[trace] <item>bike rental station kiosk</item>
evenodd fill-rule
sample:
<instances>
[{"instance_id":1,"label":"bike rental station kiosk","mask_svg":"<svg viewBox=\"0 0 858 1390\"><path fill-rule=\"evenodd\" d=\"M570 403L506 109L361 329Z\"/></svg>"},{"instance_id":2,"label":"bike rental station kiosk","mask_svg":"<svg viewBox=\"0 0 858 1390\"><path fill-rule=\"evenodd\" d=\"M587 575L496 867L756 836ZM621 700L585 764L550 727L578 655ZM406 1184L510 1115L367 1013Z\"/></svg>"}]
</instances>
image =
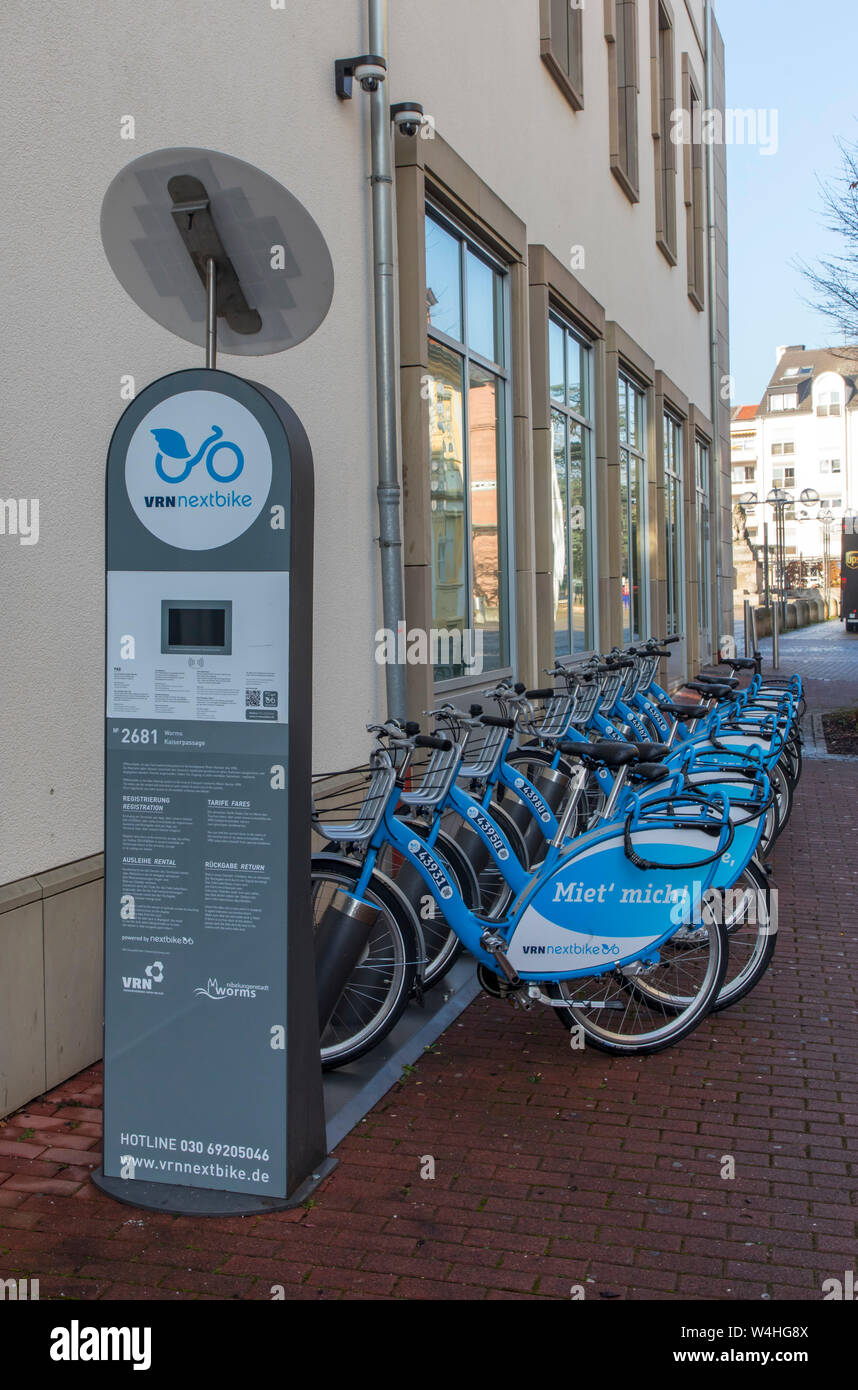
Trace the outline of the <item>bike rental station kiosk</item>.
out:
<instances>
[{"instance_id":1,"label":"bike rental station kiosk","mask_svg":"<svg viewBox=\"0 0 858 1390\"><path fill-rule=\"evenodd\" d=\"M309 336L325 318L333 293L333 270L324 238L308 213L283 187L251 165L207 150L174 149L145 156L125 168L110 186L102 209L102 238L111 267L136 302L170 332L206 348L206 364L164 376L138 393L118 422L108 454L106 513L105 1028L105 1148L97 1186L120 1200L143 1207L204 1215L257 1212L297 1204L328 1172L313 956L310 867L313 467L309 440L294 410L273 391L216 367L216 350L255 355L284 350Z\"/></svg>"}]
</instances>

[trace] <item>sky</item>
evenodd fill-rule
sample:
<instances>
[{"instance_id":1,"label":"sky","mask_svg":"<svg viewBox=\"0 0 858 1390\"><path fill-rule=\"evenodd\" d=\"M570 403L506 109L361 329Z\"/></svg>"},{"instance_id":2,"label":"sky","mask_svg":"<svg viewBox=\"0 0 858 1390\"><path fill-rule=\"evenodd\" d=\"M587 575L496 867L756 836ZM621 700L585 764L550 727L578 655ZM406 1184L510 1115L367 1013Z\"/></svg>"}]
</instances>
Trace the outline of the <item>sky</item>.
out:
<instances>
[{"instance_id":1,"label":"sky","mask_svg":"<svg viewBox=\"0 0 858 1390\"><path fill-rule=\"evenodd\" d=\"M776 346L804 343L809 349L841 342L837 326L802 301L809 291L794 263L799 258L811 264L821 255L842 250L839 240L826 230L818 179L829 181L839 173L838 137L858 145L858 0L715 0L715 14L726 45L727 107L766 112L767 126L760 126L772 138L771 111L777 111L777 145L775 153L763 154L761 145L728 145L728 174L731 370L735 382L733 405L758 403L774 368Z\"/></svg>"}]
</instances>

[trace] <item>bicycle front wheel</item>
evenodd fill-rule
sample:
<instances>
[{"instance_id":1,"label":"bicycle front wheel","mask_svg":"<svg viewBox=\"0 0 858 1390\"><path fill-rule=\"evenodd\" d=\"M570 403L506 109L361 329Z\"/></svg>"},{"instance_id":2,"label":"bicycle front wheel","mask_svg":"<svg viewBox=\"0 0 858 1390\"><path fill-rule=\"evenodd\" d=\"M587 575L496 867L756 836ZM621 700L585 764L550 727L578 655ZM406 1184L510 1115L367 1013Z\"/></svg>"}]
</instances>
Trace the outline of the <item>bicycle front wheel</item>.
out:
<instances>
[{"instance_id":1,"label":"bicycle front wheel","mask_svg":"<svg viewBox=\"0 0 858 1390\"><path fill-rule=\"evenodd\" d=\"M635 963L596 977L559 981L551 988L555 998L563 999L568 1007L555 1009L561 1024L569 1030L580 1028L588 1046L616 1055L656 1053L685 1037L707 1016L720 989L728 961L727 933L711 912L704 912L704 923L695 931L694 940L672 938L659 948L657 961L651 964Z\"/></svg>"},{"instance_id":2,"label":"bicycle front wheel","mask_svg":"<svg viewBox=\"0 0 858 1390\"><path fill-rule=\"evenodd\" d=\"M362 954L337 1003L321 1038L322 1070L332 1070L356 1060L372 1049L391 1031L405 1010L416 979L420 947L417 935L401 900L378 876L373 876L362 897L380 910ZM313 856L311 868L313 923L315 933L336 890L353 891L360 874L360 867L333 855Z\"/></svg>"}]
</instances>

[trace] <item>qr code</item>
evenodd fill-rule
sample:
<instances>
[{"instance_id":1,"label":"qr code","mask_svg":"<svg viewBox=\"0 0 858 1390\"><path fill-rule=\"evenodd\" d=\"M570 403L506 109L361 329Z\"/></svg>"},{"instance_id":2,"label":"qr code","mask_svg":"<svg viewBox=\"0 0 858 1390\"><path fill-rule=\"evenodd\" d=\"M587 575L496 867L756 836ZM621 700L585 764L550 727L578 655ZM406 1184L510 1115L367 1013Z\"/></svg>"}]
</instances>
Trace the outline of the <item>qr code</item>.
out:
<instances>
[{"instance_id":1,"label":"qr code","mask_svg":"<svg viewBox=\"0 0 858 1390\"><path fill-rule=\"evenodd\" d=\"M267 690L263 692L263 706L267 708L276 708L278 703L278 692L274 690Z\"/></svg>"},{"instance_id":2,"label":"qr code","mask_svg":"<svg viewBox=\"0 0 858 1390\"><path fill-rule=\"evenodd\" d=\"M261 702L261 692L257 689L248 689L246 692L246 706L251 707L259 707Z\"/></svg>"}]
</instances>

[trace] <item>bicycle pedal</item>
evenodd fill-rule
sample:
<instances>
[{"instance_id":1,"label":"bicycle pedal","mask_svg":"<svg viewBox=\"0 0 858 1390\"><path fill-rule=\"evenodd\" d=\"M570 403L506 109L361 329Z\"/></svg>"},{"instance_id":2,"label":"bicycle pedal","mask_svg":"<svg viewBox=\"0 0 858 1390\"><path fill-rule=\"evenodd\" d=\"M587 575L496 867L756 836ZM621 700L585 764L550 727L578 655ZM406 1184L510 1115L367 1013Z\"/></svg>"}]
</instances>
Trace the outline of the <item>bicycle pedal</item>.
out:
<instances>
[{"instance_id":1,"label":"bicycle pedal","mask_svg":"<svg viewBox=\"0 0 858 1390\"><path fill-rule=\"evenodd\" d=\"M519 988L522 982L516 970L510 963L504 952L506 941L498 932L485 931L480 938L480 944L483 950L493 957L498 967L508 984L515 989Z\"/></svg>"}]
</instances>

